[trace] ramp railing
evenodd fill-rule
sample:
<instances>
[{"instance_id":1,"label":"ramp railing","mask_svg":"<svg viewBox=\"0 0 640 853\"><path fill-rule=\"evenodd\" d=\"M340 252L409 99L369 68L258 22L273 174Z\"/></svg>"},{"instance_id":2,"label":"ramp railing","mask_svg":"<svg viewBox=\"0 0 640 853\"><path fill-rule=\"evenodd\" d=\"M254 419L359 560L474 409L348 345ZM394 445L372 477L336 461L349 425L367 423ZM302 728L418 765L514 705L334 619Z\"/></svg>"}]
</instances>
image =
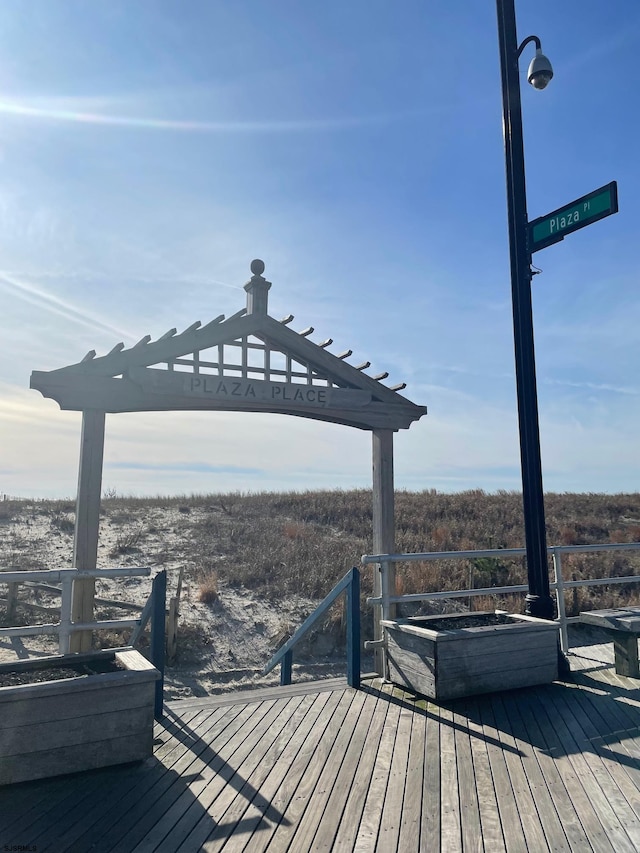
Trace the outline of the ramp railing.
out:
<instances>
[{"instance_id":1,"label":"ramp railing","mask_svg":"<svg viewBox=\"0 0 640 853\"><path fill-rule=\"evenodd\" d=\"M263 676L273 670L277 664L281 664L280 685L291 685L292 674L293 654L294 648L313 626L328 610L341 594L347 594L347 681L350 686L358 688L360 683L360 573L356 566L346 574L282 647L273 656L263 671Z\"/></svg>"}]
</instances>

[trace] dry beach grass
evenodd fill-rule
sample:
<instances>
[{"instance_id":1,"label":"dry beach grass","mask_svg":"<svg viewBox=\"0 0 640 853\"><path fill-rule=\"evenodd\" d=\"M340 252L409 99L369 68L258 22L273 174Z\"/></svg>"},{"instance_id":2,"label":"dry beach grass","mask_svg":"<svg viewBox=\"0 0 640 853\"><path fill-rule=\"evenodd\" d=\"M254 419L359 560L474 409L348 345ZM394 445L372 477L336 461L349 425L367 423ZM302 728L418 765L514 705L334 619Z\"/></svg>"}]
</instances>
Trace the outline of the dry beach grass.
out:
<instances>
[{"instance_id":1,"label":"dry beach grass","mask_svg":"<svg viewBox=\"0 0 640 853\"><path fill-rule=\"evenodd\" d=\"M167 690L170 697L201 695L235 687L274 682L275 674L264 679L259 673L273 652L362 554L371 552L371 493L366 490L136 498L108 495L103 499L98 566L147 566L168 569L170 595L174 592L180 568L184 573L177 658L167 670ZM397 550L407 552L521 547L524 540L520 494L512 492L487 493L477 490L455 494L398 492L396 496ZM70 567L72 560L74 505L70 500L50 501L0 500L0 565L31 569ZM549 544L581 544L640 541L640 494L547 494L546 502ZM404 593L522 583L526 572L521 560L481 559L407 564L398 570L398 584ZM340 673L344 669L342 610L338 602L322 628L316 631L298 656L296 678ZM567 579L640 574L640 552L565 556L563 563ZM638 601L636 588L613 587L578 589L567 596L568 612ZM149 579L98 580L98 597L143 604L151 587ZM54 639L25 638L21 641L0 641L0 659L13 659L23 648L33 654L55 651ZM371 634L371 613L364 600L371 592L371 574L363 571L362 611L364 635ZM35 589L20 593L43 607L55 607L58 600L48 592ZM51 615L18 607L17 618L23 621L50 621ZM109 605L98 605L97 618L119 618L126 613ZM492 599L475 603L476 609L487 609L505 602ZM101 642L121 643L121 636L101 636ZM507 608L522 609L521 598L507 602Z\"/></svg>"}]
</instances>

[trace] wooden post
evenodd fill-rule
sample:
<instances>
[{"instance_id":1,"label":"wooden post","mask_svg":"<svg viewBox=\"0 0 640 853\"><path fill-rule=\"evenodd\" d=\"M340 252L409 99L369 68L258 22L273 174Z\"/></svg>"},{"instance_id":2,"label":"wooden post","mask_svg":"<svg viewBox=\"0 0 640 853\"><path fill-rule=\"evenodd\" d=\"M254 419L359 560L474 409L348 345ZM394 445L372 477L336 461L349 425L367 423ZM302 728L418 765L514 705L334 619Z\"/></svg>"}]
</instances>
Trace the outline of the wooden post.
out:
<instances>
[{"instance_id":1,"label":"wooden post","mask_svg":"<svg viewBox=\"0 0 640 853\"><path fill-rule=\"evenodd\" d=\"M169 599L169 605L167 615L167 633L166 652L167 662L170 664L174 662L177 655L178 633L178 623L180 612L180 600L184 567L180 567L176 592L175 596Z\"/></svg>"},{"instance_id":2,"label":"wooden post","mask_svg":"<svg viewBox=\"0 0 640 853\"><path fill-rule=\"evenodd\" d=\"M165 663L165 638L166 616L166 597L167 575L166 570L161 570L154 578L152 584L152 607L151 624L152 622L150 645L151 662L161 675L155 686L154 716L157 721L161 720L163 716L163 694Z\"/></svg>"},{"instance_id":3,"label":"wooden post","mask_svg":"<svg viewBox=\"0 0 640 853\"><path fill-rule=\"evenodd\" d=\"M85 410L83 414L74 542L73 565L80 570L95 570L97 566L97 557L105 424L105 412L97 410ZM82 579L74 582L72 609L72 622L88 622L94 620L95 579ZM70 646L72 652L87 651L91 649L92 631L72 632Z\"/></svg>"},{"instance_id":4,"label":"wooden post","mask_svg":"<svg viewBox=\"0 0 640 853\"><path fill-rule=\"evenodd\" d=\"M284 656L281 663L280 682L281 686L291 685L292 677L293 652L291 648Z\"/></svg>"},{"instance_id":5,"label":"wooden post","mask_svg":"<svg viewBox=\"0 0 640 853\"><path fill-rule=\"evenodd\" d=\"M354 566L351 575L351 582L347 588L346 594L347 610L347 681L350 687L360 688L361 676L360 645L360 571Z\"/></svg>"},{"instance_id":6,"label":"wooden post","mask_svg":"<svg viewBox=\"0 0 640 853\"><path fill-rule=\"evenodd\" d=\"M615 671L617 674L636 679L640 677L640 669L638 657L638 636L634 633L624 633L617 631L612 633L614 649Z\"/></svg>"},{"instance_id":7,"label":"wooden post","mask_svg":"<svg viewBox=\"0 0 640 853\"><path fill-rule=\"evenodd\" d=\"M17 600L17 591L18 583L8 583L8 589L7 598L6 617L7 625L11 626L15 620Z\"/></svg>"},{"instance_id":8,"label":"wooden post","mask_svg":"<svg viewBox=\"0 0 640 853\"><path fill-rule=\"evenodd\" d=\"M166 657L169 664L173 663L177 655L177 638L179 610L178 599L175 597L170 597L166 622Z\"/></svg>"},{"instance_id":9,"label":"wooden post","mask_svg":"<svg viewBox=\"0 0 640 853\"><path fill-rule=\"evenodd\" d=\"M393 431L388 429L376 429L372 433L373 481L373 554L392 554L395 550L394 489L393 460ZM382 615L382 605L374 605L374 640L382 639L383 634L380 622ZM373 566L373 596L382 596L382 576L379 567ZM384 676L384 653L382 648L376 647L374 653L374 668L379 675ZM395 595L395 564L389 564L389 591ZM391 611L388 615L392 618L395 614L395 605L391 605Z\"/></svg>"}]
</instances>

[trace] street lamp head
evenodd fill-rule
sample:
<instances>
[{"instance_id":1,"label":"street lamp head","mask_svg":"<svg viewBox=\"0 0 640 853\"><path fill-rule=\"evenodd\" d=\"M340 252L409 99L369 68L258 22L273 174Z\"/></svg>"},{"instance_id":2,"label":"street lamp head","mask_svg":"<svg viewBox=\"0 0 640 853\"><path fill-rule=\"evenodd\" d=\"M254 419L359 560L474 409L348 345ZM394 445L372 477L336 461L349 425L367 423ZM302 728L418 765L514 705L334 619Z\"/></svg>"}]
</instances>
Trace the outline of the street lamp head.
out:
<instances>
[{"instance_id":1,"label":"street lamp head","mask_svg":"<svg viewBox=\"0 0 640 853\"><path fill-rule=\"evenodd\" d=\"M536 89L541 90L545 88L553 77L553 70L550 61L542 52L540 48L537 48L535 56L529 66L527 77L529 83Z\"/></svg>"}]
</instances>

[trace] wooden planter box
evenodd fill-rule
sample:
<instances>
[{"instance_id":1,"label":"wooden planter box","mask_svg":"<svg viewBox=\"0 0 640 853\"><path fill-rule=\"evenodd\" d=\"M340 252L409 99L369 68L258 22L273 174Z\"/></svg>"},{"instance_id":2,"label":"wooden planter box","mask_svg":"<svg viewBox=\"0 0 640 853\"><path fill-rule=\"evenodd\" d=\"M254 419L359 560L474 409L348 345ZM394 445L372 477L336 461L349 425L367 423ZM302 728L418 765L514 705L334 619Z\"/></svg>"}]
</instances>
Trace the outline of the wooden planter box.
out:
<instances>
[{"instance_id":1,"label":"wooden planter box","mask_svg":"<svg viewBox=\"0 0 640 853\"><path fill-rule=\"evenodd\" d=\"M141 760L153 754L154 684L160 673L136 650L107 654L77 654L0 665L0 673L26 673L53 667L73 667L84 664L104 668L104 662L117 662L123 669L80 677L0 687L0 784L13 783Z\"/></svg>"},{"instance_id":2,"label":"wooden planter box","mask_svg":"<svg viewBox=\"0 0 640 853\"><path fill-rule=\"evenodd\" d=\"M558 678L558 625L552 622L526 616L497 613L507 623L463 628L455 627L458 617L435 616L383 621L387 643L387 657L390 681L436 700L447 700L478 694L522 687L551 682ZM429 623L450 621L451 629L430 630ZM464 615L479 622L495 614L478 612Z\"/></svg>"}]
</instances>

